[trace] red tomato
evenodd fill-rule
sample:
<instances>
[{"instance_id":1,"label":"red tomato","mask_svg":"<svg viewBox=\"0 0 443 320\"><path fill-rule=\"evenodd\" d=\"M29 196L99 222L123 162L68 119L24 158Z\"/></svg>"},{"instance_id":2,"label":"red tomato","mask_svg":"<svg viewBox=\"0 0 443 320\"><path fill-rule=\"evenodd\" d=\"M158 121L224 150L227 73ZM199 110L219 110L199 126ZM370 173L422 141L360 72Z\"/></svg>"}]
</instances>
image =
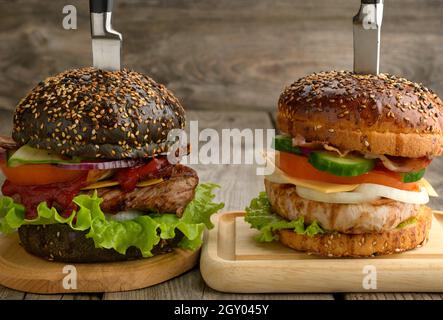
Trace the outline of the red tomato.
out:
<instances>
[{"instance_id":1,"label":"red tomato","mask_svg":"<svg viewBox=\"0 0 443 320\"><path fill-rule=\"evenodd\" d=\"M8 167L4 161L0 161L0 168L1 170L8 180L17 185L41 185L71 181L85 174L85 171L75 170L70 170L62 169L52 165L44 164L22 165L15 167Z\"/></svg>"},{"instance_id":2,"label":"red tomato","mask_svg":"<svg viewBox=\"0 0 443 320\"><path fill-rule=\"evenodd\" d=\"M417 183L404 183L400 174L395 172L377 168L367 173L357 176L352 177L336 176L326 172L315 169L308 161L307 157L297 155L285 152L280 152L277 158L277 166L288 175L302 179L341 184L353 184L370 183L383 185L399 189L411 191L418 191L419 189Z\"/></svg>"},{"instance_id":3,"label":"red tomato","mask_svg":"<svg viewBox=\"0 0 443 320\"><path fill-rule=\"evenodd\" d=\"M150 177L159 171L171 165L170 164L166 157L152 158L148 163L140 166L130 168L120 169L116 174L116 179L120 184L121 189L127 192L131 191L135 188L137 183L142 180Z\"/></svg>"}]
</instances>

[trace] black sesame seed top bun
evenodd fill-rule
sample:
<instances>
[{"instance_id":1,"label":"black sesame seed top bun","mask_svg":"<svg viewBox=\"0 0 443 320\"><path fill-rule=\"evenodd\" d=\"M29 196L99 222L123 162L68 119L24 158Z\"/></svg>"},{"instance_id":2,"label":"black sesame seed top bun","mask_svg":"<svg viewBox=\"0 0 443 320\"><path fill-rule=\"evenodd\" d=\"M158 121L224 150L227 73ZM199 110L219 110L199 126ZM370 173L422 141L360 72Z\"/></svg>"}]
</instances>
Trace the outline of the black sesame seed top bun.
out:
<instances>
[{"instance_id":1,"label":"black sesame seed top bun","mask_svg":"<svg viewBox=\"0 0 443 320\"><path fill-rule=\"evenodd\" d=\"M298 80L284 90L279 99L277 121L280 130L294 136L301 135L308 141L323 141L342 149L359 151L365 153L384 154L407 157L419 157L443 154L443 103L437 95L422 85L389 74L369 75L360 75L345 71L330 71L311 74Z\"/></svg>"},{"instance_id":2,"label":"black sesame seed top bun","mask_svg":"<svg viewBox=\"0 0 443 320\"><path fill-rule=\"evenodd\" d=\"M51 150L64 156L115 160L116 159L147 157L167 151L167 133L173 129L182 129L185 125L185 111L176 97L162 85L142 74L125 69L111 72L88 67L66 71L39 83L17 106L14 116L13 139L20 145L28 144L36 148Z\"/></svg>"}]
</instances>

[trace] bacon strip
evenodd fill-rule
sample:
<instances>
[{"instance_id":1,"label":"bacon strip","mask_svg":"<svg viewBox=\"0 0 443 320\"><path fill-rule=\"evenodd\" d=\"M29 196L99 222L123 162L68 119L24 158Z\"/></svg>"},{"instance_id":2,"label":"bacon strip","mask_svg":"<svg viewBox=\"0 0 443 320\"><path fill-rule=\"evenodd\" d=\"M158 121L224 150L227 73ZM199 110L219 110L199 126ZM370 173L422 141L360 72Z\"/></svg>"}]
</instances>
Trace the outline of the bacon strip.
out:
<instances>
[{"instance_id":1,"label":"bacon strip","mask_svg":"<svg viewBox=\"0 0 443 320\"><path fill-rule=\"evenodd\" d=\"M382 162L385 167L390 170L396 172L415 172L427 167L431 163L432 159L427 157L415 158L391 157L381 155L377 157L382 161Z\"/></svg>"}]
</instances>

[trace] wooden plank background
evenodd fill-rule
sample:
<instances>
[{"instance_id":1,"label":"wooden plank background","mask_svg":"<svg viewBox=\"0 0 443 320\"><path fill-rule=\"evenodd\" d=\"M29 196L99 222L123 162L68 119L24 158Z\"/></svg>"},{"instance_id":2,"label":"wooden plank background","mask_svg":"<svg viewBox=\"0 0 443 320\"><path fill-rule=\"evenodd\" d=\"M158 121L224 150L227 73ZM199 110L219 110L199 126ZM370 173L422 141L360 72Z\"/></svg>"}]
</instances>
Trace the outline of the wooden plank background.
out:
<instances>
[{"instance_id":1,"label":"wooden plank background","mask_svg":"<svg viewBox=\"0 0 443 320\"><path fill-rule=\"evenodd\" d=\"M359 0L275 0L117 0L113 25L124 35L123 61L126 66L151 75L155 79L165 84L179 96L187 108L228 109L244 108L269 110L275 107L276 100L283 87L297 78L314 71L352 68L352 18L359 6ZM43 78L69 68L91 65L88 6L86 0L0 0L0 108L12 109L23 95ZM387 0L382 30L381 70L401 75L418 82L422 82L443 96L443 0ZM75 4L78 14L78 29L66 31L62 27L62 7L67 4Z\"/></svg>"},{"instance_id":2,"label":"wooden plank background","mask_svg":"<svg viewBox=\"0 0 443 320\"><path fill-rule=\"evenodd\" d=\"M117 0L113 26L124 35L123 60L125 66L150 75L173 90L189 111L189 120L199 120L201 125L214 128L272 128L275 122L273 116L277 98L283 87L298 78L314 71L352 68L352 17L358 9L359 0L310 0ZM88 6L86 0L0 0L0 134L8 134L11 129L12 110L20 99L43 78L70 68L91 65ZM443 97L443 0L386 0L382 32L381 67L383 72L394 73L425 84ZM47 296L26 294L0 287L0 299L202 299L333 299L443 299L441 294L378 294L373 293L351 294L232 295L215 292L205 285L196 268L183 276L150 288L123 293L88 295L55 295ZM243 208L262 187L262 181L253 174L252 168L241 166L199 167L199 174L202 180L215 181L224 186L218 197L227 204L227 210ZM62 28L62 6L74 4L78 12L78 29L67 31ZM443 160L436 159L426 176L439 192L443 195ZM443 200L433 199L430 206L443 209Z\"/></svg>"}]
</instances>

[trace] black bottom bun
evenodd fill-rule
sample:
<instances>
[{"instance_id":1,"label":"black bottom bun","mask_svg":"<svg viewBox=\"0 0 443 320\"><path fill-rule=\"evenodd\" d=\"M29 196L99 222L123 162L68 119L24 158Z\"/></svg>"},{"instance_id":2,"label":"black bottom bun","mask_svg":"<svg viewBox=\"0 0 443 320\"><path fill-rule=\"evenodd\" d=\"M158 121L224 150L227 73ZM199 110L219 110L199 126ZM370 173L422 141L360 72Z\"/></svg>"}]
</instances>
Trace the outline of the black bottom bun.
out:
<instances>
[{"instance_id":1,"label":"black bottom bun","mask_svg":"<svg viewBox=\"0 0 443 320\"><path fill-rule=\"evenodd\" d=\"M432 219L432 210L428 207L422 206L419 214L416 218L417 222L404 227L378 233L349 234L339 233L330 233L322 234L311 237L304 235L297 234L291 230L279 230L279 239L281 243L293 249L323 256L334 257L368 257L376 255L384 255L402 252L416 248L424 244L428 240Z\"/></svg>"},{"instance_id":2,"label":"black bottom bun","mask_svg":"<svg viewBox=\"0 0 443 320\"><path fill-rule=\"evenodd\" d=\"M39 257L52 261L79 263L112 262L130 260L141 259L142 255L139 249L132 247L128 248L127 253L123 255L112 249L104 249L96 248L93 240L85 237L88 231L78 231L72 230L67 224L53 224L49 225L25 225L20 227L18 231L21 243L24 248L27 252ZM152 250L154 255L164 253L171 252L184 235L177 233L176 238L167 241L163 240Z\"/></svg>"}]
</instances>

